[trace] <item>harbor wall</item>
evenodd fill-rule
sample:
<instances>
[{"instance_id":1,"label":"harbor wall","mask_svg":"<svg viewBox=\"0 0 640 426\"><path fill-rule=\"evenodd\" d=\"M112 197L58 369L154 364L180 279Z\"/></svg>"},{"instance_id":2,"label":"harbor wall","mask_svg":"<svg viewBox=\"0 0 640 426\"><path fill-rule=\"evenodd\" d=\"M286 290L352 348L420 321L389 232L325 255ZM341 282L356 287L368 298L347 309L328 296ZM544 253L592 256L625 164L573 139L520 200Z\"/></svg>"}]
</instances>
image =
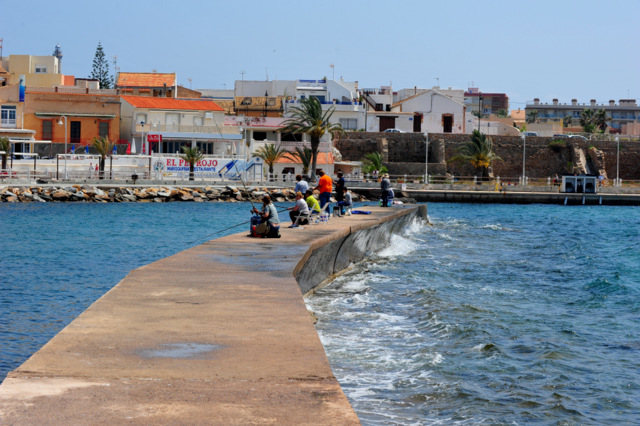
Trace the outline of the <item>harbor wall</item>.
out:
<instances>
[{"instance_id":1,"label":"harbor wall","mask_svg":"<svg viewBox=\"0 0 640 426\"><path fill-rule=\"evenodd\" d=\"M196 246L132 271L118 284L93 304L18 368L11 372L0 386L0 424L291 424L310 425L359 424L358 418L334 376L302 294L314 290L352 263L388 244L392 232L400 232L413 218L426 216L426 207L383 208L366 207L372 214L333 218L327 223L293 229L283 227L281 239L252 239L243 234L230 235Z\"/></svg>"}]
</instances>

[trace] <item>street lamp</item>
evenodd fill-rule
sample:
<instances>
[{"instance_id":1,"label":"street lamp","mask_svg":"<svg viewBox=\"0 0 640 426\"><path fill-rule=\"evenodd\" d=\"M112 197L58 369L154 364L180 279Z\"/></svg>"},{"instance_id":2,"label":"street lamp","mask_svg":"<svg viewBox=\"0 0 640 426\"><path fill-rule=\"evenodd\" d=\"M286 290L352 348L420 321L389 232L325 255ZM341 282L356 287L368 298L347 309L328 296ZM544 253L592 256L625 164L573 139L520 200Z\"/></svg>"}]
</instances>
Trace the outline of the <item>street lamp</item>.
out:
<instances>
[{"instance_id":1,"label":"street lamp","mask_svg":"<svg viewBox=\"0 0 640 426\"><path fill-rule=\"evenodd\" d=\"M429 138L428 131L425 131L424 133L426 141L426 145L425 162L425 184L427 185L429 184L428 177L428 156Z\"/></svg>"},{"instance_id":2,"label":"street lamp","mask_svg":"<svg viewBox=\"0 0 640 426\"><path fill-rule=\"evenodd\" d=\"M616 134L615 138L617 145L617 161L616 180L616 187L619 187L620 185L619 174L619 157L620 139L618 134Z\"/></svg>"},{"instance_id":3,"label":"street lamp","mask_svg":"<svg viewBox=\"0 0 640 426\"><path fill-rule=\"evenodd\" d=\"M65 144L64 149L64 176L65 180L68 179L67 162L67 117L64 115L59 118L58 125L62 125L62 118L64 118L65 133L64 144Z\"/></svg>"},{"instance_id":4,"label":"street lamp","mask_svg":"<svg viewBox=\"0 0 640 426\"><path fill-rule=\"evenodd\" d=\"M523 145L523 155L522 174L522 185L525 186L526 184L525 164L526 152L526 133L522 133Z\"/></svg>"}]
</instances>

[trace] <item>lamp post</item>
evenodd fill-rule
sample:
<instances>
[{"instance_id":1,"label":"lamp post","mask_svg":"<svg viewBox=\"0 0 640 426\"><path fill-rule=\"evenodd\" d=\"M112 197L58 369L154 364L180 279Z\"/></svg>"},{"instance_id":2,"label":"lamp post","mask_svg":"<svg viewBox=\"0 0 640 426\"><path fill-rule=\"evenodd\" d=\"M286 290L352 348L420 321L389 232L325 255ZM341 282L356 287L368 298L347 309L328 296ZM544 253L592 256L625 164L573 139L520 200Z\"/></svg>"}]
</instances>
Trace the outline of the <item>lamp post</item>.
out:
<instances>
[{"instance_id":1,"label":"lamp post","mask_svg":"<svg viewBox=\"0 0 640 426\"><path fill-rule=\"evenodd\" d=\"M428 175L428 156L429 138L428 131L425 131L424 133L426 141L425 163L425 184L429 186Z\"/></svg>"},{"instance_id":2,"label":"lamp post","mask_svg":"<svg viewBox=\"0 0 640 426\"><path fill-rule=\"evenodd\" d=\"M62 125L62 118L64 118L65 137L64 140L64 179L66 180L68 179L67 162L67 116L64 115L59 118L58 125Z\"/></svg>"},{"instance_id":3,"label":"lamp post","mask_svg":"<svg viewBox=\"0 0 640 426\"><path fill-rule=\"evenodd\" d=\"M526 184L525 164L526 152L526 134L524 133L522 134L523 144L523 155L522 174L522 183L524 187Z\"/></svg>"},{"instance_id":4,"label":"lamp post","mask_svg":"<svg viewBox=\"0 0 640 426\"><path fill-rule=\"evenodd\" d=\"M616 134L615 138L617 145L617 161L616 180L616 187L619 187L620 185L619 174L619 157L620 139L618 134Z\"/></svg>"}]
</instances>

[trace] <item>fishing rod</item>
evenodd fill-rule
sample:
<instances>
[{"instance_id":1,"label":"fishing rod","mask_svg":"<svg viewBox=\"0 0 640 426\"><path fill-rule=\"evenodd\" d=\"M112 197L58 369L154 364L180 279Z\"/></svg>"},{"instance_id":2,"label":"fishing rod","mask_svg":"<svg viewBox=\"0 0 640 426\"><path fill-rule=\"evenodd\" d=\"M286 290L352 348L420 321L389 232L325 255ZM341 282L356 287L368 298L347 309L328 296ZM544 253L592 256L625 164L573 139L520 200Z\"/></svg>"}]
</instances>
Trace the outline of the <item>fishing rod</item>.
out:
<instances>
[{"instance_id":1,"label":"fishing rod","mask_svg":"<svg viewBox=\"0 0 640 426\"><path fill-rule=\"evenodd\" d=\"M253 209L256 209L255 205L254 205L250 195L240 172L237 167L237 159L235 163L234 162L234 167L236 170L240 179L246 194L247 194L248 197ZM245 163L245 167L246 169L246 165ZM250 211L253 212L253 210ZM235 142L234 145L235 147Z\"/></svg>"},{"instance_id":2,"label":"fishing rod","mask_svg":"<svg viewBox=\"0 0 640 426\"><path fill-rule=\"evenodd\" d=\"M198 241L210 238L213 236L229 230L242 225L245 225L251 222L251 220L250 220L234 225L233 225L224 229L220 230L199 238L193 241L186 243L188 244L192 244ZM283 209L276 212L280 213L285 211L289 209Z\"/></svg>"}]
</instances>

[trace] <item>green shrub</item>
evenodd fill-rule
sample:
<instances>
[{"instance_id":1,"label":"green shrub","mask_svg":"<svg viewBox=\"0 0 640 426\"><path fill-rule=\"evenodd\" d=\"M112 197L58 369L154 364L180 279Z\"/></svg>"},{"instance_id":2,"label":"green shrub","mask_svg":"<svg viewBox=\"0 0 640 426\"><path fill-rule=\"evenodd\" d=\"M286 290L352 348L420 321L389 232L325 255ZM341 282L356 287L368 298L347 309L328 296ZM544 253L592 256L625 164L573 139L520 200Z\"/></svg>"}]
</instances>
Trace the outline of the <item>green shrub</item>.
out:
<instances>
[{"instance_id":1,"label":"green shrub","mask_svg":"<svg viewBox=\"0 0 640 426\"><path fill-rule=\"evenodd\" d=\"M560 152L566 145L565 141L559 140L554 140L550 142L548 146L551 149L555 152Z\"/></svg>"}]
</instances>

